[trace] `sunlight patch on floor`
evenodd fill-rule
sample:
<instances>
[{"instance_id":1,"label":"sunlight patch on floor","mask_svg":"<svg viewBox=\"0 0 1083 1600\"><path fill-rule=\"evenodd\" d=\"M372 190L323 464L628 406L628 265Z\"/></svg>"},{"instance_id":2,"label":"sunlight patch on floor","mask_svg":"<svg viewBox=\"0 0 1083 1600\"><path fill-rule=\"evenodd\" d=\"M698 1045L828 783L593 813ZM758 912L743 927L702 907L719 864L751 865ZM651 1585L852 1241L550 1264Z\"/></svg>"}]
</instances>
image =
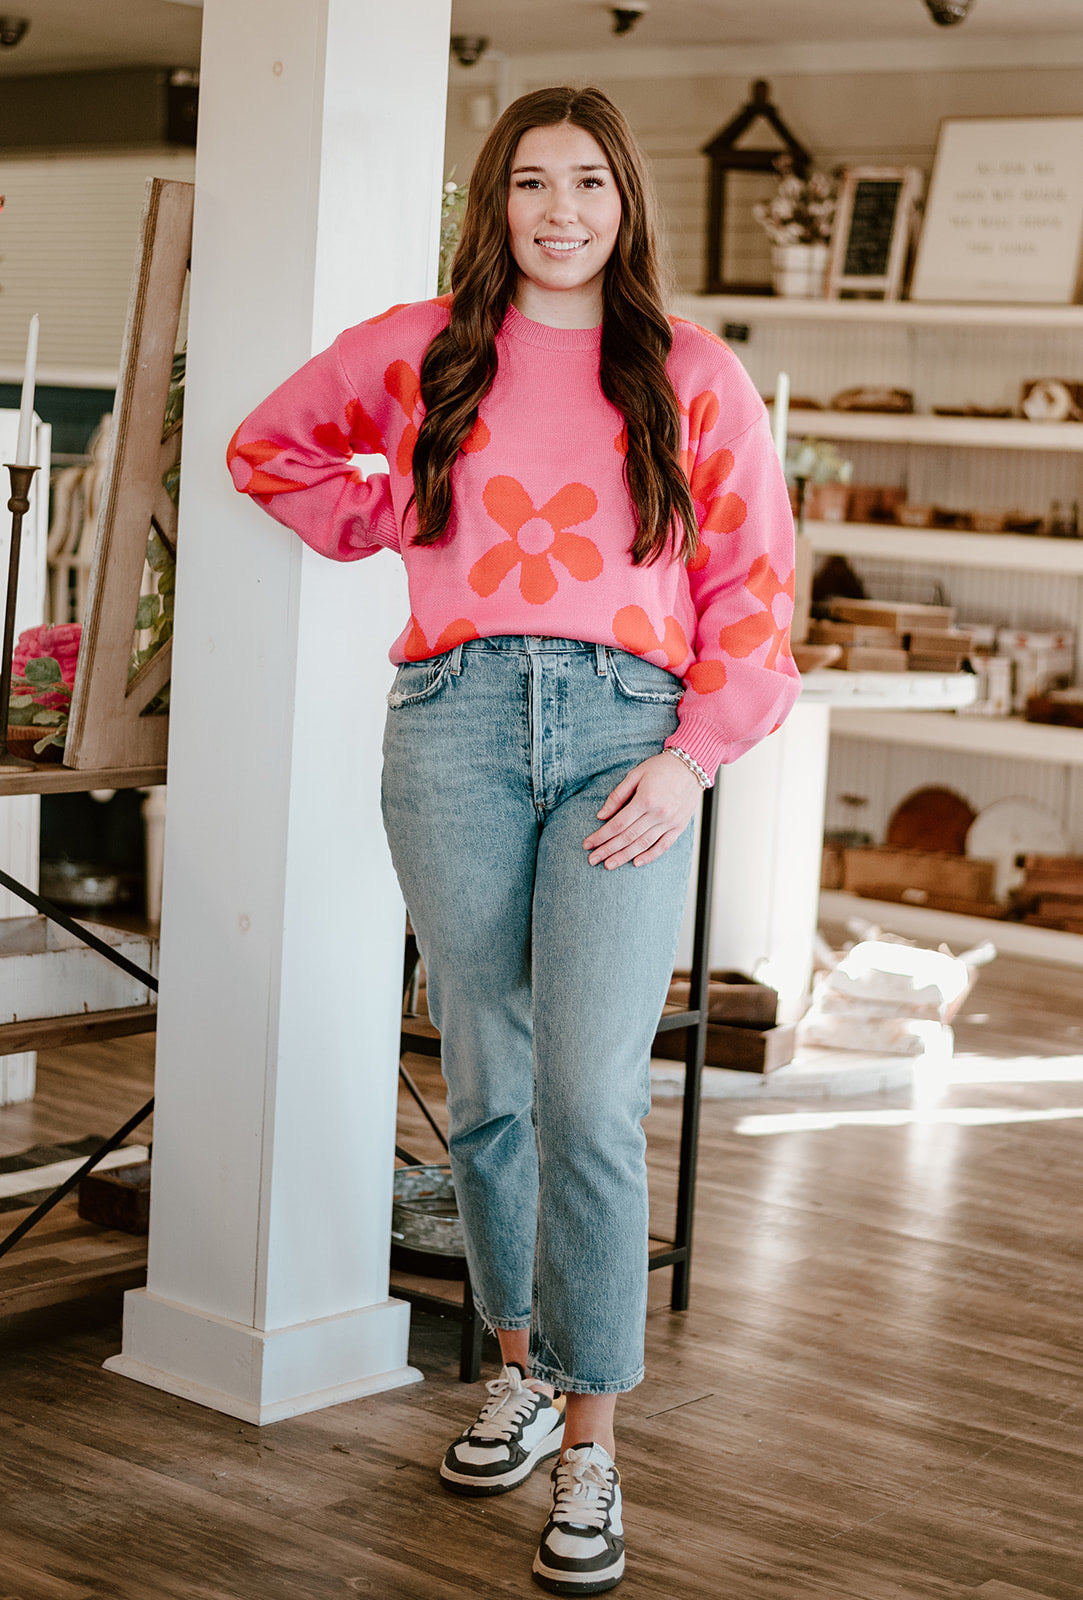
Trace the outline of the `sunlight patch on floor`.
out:
<instances>
[{"instance_id":1,"label":"sunlight patch on floor","mask_svg":"<svg viewBox=\"0 0 1083 1600\"><path fill-rule=\"evenodd\" d=\"M739 1119L734 1131L750 1137L795 1132L828 1131L844 1127L869 1127L892 1128L920 1125L982 1126L1083 1118L1083 1106L1027 1110L1010 1107L923 1107L893 1109L835 1110L750 1115Z\"/></svg>"}]
</instances>

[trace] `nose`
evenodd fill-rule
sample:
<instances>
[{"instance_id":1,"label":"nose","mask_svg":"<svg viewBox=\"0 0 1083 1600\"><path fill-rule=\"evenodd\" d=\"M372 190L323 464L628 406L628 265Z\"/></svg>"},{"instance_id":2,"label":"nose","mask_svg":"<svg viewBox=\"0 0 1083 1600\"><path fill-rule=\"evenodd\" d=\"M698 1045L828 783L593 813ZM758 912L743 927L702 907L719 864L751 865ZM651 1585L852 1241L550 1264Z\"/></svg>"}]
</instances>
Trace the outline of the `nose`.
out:
<instances>
[{"instance_id":1,"label":"nose","mask_svg":"<svg viewBox=\"0 0 1083 1600\"><path fill-rule=\"evenodd\" d=\"M577 219L577 209L572 192L557 187L550 191L547 213L547 221L556 225L572 225Z\"/></svg>"}]
</instances>

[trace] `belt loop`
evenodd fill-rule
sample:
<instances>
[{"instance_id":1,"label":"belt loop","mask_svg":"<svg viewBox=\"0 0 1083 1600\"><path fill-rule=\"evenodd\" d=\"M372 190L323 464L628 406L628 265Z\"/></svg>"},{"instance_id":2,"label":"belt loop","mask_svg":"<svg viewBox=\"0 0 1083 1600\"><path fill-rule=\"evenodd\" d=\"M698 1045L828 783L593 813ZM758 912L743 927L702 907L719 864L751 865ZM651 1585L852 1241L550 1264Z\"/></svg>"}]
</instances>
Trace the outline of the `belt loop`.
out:
<instances>
[{"instance_id":1,"label":"belt loop","mask_svg":"<svg viewBox=\"0 0 1083 1600\"><path fill-rule=\"evenodd\" d=\"M461 675L462 669L463 644L459 643L452 650L449 670L451 674L456 676Z\"/></svg>"},{"instance_id":2,"label":"belt loop","mask_svg":"<svg viewBox=\"0 0 1083 1600\"><path fill-rule=\"evenodd\" d=\"M596 668L598 676L605 677L608 675L608 651L606 646L601 643L596 643L595 647L596 655Z\"/></svg>"}]
</instances>

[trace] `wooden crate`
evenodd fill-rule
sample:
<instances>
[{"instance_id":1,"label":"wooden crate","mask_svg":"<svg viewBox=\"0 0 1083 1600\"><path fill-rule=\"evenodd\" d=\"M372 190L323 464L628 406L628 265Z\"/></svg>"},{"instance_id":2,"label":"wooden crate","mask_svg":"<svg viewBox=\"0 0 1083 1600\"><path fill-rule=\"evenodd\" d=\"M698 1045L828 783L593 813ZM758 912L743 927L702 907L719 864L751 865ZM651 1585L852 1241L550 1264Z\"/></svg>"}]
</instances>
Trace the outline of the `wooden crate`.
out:
<instances>
[{"instance_id":1,"label":"wooden crate","mask_svg":"<svg viewBox=\"0 0 1083 1600\"><path fill-rule=\"evenodd\" d=\"M765 1027L773 1025L777 1017L778 992L740 972L714 968L709 975L708 1014L710 1021L744 1026ZM669 991L667 1005L688 1009L690 1002L689 972L681 970L675 972Z\"/></svg>"},{"instance_id":2,"label":"wooden crate","mask_svg":"<svg viewBox=\"0 0 1083 1600\"><path fill-rule=\"evenodd\" d=\"M840 599L830 600L830 612L832 620L858 623L892 629L901 633L907 633L914 629L931 628L951 628L955 618L954 607L900 603L872 600Z\"/></svg>"},{"instance_id":3,"label":"wooden crate","mask_svg":"<svg viewBox=\"0 0 1083 1600\"><path fill-rule=\"evenodd\" d=\"M877 846L866 848L851 848L844 852L843 887L849 892L874 898L897 900L914 897L917 903L932 905L934 896L958 902L991 904L994 900L996 865L993 861L969 858L949 853Z\"/></svg>"},{"instance_id":4,"label":"wooden crate","mask_svg":"<svg viewBox=\"0 0 1083 1600\"><path fill-rule=\"evenodd\" d=\"M706 1065L767 1074L792 1061L795 1050L795 1030L793 1026L781 1025L760 1029L751 1027L718 1023L708 1023L705 1061ZM652 1055L663 1059L684 1060L686 1030L675 1030L658 1036L652 1047Z\"/></svg>"}]
</instances>

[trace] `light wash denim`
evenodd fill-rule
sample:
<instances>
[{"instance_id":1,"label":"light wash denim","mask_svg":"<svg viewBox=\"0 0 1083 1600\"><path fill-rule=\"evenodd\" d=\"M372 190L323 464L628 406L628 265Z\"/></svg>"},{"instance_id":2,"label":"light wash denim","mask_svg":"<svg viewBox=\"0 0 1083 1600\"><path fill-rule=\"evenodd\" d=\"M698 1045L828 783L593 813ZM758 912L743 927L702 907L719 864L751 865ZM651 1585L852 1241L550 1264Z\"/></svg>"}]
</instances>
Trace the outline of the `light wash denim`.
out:
<instances>
[{"instance_id":1,"label":"light wash denim","mask_svg":"<svg viewBox=\"0 0 1083 1600\"><path fill-rule=\"evenodd\" d=\"M384 746L383 810L392 854L426 967L430 1015L440 1031L449 1109L451 1160L476 1302L489 1328L531 1328L531 1374L571 1393L617 1393L642 1379L647 1274L648 1204L643 1119L650 1106L649 1051L671 976L689 875L693 828L646 868L589 866L583 840L598 827L597 810L630 767L658 752L675 727L681 682L659 666L605 646L542 637L499 637L468 642L441 656L400 667L391 693Z\"/></svg>"}]
</instances>

